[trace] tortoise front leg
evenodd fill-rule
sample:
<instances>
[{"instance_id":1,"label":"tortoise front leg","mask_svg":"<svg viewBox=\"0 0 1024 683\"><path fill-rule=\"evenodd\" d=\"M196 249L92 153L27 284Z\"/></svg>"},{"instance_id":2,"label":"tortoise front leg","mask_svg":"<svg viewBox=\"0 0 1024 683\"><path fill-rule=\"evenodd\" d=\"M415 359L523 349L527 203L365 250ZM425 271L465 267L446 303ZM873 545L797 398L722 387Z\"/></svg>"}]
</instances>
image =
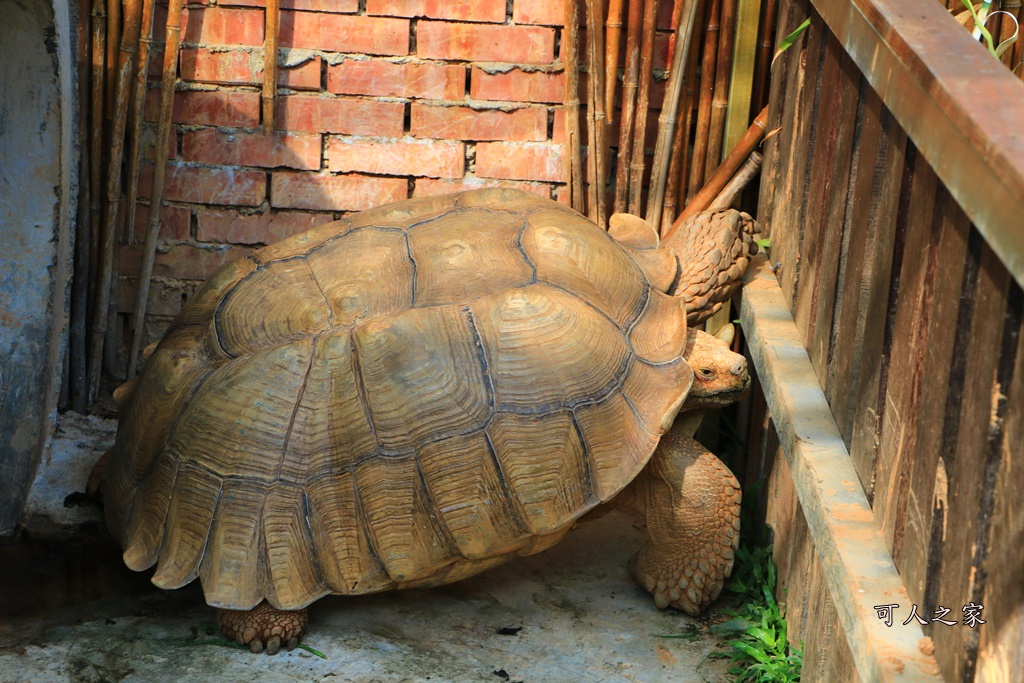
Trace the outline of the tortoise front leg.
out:
<instances>
[{"instance_id":1,"label":"tortoise front leg","mask_svg":"<svg viewBox=\"0 0 1024 683\"><path fill-rule=\"evenodd\" d=\"M739 539L741 490L737 481L729 470L716 456L680 430L674 429L665 435L648 465L633 483L626 499L645 517L648 537L630 563L630 569L636 581L653 595L658 608L670 606L695 616L717 598L732 567Z\"/></svg>"},{"instance_id":2,"label":"tortoise front leg","mask_svg":"<svg viewBox=\"0 0 1024 683\"><path fill-rule=\"evenodd\" d=\"M216 613L216 622L225 637L247 646L255 653L261 652L265 649L268 654L275 655L283 643L288 650L294 649L305 631L308 617L306 608L294 611L278 610L265 601L252 609L239 611L217 608Z\"/></svg>"}]
</instances>

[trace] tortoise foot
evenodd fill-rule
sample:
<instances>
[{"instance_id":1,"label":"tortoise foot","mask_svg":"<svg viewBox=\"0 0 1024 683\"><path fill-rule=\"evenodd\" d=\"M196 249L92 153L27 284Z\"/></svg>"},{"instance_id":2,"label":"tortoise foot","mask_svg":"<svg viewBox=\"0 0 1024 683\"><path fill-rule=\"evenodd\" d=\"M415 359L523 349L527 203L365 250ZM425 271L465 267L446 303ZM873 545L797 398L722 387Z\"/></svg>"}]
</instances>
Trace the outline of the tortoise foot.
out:
<instances>
[{"instance_id":1,"label":"tortoise foot","mask_svg":"<svg viewBox=\"0 0 1024 683\"><path fill-rule=\"evenodd\" d=\"M671 607L692 616L697 616L718 597L723 587L726 573L724 565L731 564L731 552L726 553L729 557L694 558L684 566L672 566L656 562L650 557L651 553L642 550L630 561L630 570L636 582L653 595L656 606L660 609Z\"/></svg>"},{"instance_id":2,"label":"tortoise foot","mask_svg":"<svg viewBox=\"0 0 1024 683\"><path fill-rule=\"evenodd\" d=\"M294 649L304 633L308 618L306 609L292 611L278 610L265 601L251 610L243 611L217 609L216 621L224 636L248 647L254 653L259 653L265 650L270 655L276 654L282 646L289 650Z\"/></svg>"}]
</instances>

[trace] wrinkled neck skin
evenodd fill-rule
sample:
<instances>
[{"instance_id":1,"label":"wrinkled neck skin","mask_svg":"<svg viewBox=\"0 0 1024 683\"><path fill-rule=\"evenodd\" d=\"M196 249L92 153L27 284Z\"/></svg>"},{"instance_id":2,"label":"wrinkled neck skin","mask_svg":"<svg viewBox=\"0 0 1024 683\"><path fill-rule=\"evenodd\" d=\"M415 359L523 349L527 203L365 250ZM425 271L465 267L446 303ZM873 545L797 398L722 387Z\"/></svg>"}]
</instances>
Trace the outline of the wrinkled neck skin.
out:
<instances>
[{"instance_id":1,"label":"wrinkled neck skin","mask_svg":"<svg viewBox=\"0 0 1024 683\"><path fill-rule=\"evenodd\" d=\"M694 373L694 381L681 410L686 411L698 409L721 407L732 403L742 398L749 391L751 380L747 367L746 359L741 355L731 351L728 343L701 330L690 329L688 333L687 348L684 354Z\"/></svg>"}]
</instances>

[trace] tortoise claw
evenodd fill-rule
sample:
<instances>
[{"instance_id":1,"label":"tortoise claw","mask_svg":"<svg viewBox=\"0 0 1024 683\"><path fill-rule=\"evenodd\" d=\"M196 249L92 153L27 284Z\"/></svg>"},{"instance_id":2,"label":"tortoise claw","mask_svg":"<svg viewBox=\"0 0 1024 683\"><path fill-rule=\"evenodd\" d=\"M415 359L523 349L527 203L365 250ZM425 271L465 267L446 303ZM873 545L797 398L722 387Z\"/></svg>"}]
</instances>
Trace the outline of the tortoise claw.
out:
<instances>
[{"instance_id":1,"label":"tortoise claw","mask_svg":"<svg viewBox=\"0 0 1024 683\"><path fill-rule=\"evenodd\" d=\"M295 611L279 610L264 601L251 610L243 611L217 609L217 622L226 638L235 640L240 644L248 646L253 653L266 652L271 655L279 653L283 642L288 650L295 648L304 632L307 621L307 613L305 609Z\"/></svg>"}]
</instances>

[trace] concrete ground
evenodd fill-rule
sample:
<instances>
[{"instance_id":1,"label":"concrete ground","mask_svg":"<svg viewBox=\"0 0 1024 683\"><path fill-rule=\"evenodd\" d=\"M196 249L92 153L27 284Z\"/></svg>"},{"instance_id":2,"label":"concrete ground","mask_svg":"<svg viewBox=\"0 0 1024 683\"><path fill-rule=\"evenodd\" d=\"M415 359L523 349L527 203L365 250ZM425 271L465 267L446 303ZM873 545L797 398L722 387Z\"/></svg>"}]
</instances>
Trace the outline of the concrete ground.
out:
<instances>
[{"instance_id":1,"label":"concrete ground","mask_svg":"<svg viewBox=\"0 0 1024 683\"><path fill-rule=\"evenodd\" d=\"M113 422L67 414L62 419L51 465L43 466L32 495L27 540L0 547L0 681L108 682L275 681L373 682L503 681L596 683L600 681L729 681L728 662L707 656L725 645L708 633L708 624L724 619L720 605L700 619L656 609L651 598L632 582L624 566L639 544L640 534L627 517L613 513L578 528L556 547L535 557L522 558L455 585L352 598L327 597L312 605L306 644L324 654L326 660L300 649L270 657L224 646L184 644L213 620L212 610L204 605L198 582L176 591L161 591L150 584L147 576L124 568L118 549L103 530L95 507L76 506L91 464L111 441ZM658 636L696 630L694 639L669 639Z\"/></svg>"}]
</instances>

